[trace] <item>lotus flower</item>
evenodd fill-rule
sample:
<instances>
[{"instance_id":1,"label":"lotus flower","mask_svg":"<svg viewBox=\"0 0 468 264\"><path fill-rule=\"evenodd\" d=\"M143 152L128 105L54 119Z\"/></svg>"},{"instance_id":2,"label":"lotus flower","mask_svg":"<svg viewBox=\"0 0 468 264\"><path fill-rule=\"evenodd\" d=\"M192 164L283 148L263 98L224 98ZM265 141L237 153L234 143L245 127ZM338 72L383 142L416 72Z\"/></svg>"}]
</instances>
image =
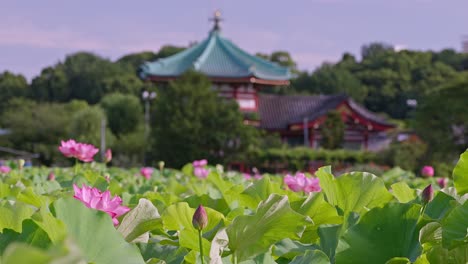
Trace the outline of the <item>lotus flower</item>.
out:
<instances>
[{"instance_id":1,"label":"lotus flower","mask_svg":"<svg viewBox=\"0 0 468 264\"><path fill-rule=\"evenodd\" d=\"M197 160L193 161L192 165L195 167L202 167L207 165L208 163L206 159L201 159L203 160Z\"/></svg>"},{"instance_id":2,"label":"lotus flower","mask_svg":"<svg viewBox=\"0 0 468 264\"><path fill-rule=\"evenodd\" d=\"M109 163L112 159L112 153L111 149L107 149L105 153L105 163Z\"/></svg>"},{"instance_id":3,"label":"lotus flower","mask_svg":"<svg viewBox=\"0 0 468 264\"><path fill-rule=\"evenodd\" d=\"M293 175L287 174L284 178L284 182L288 187L290 189L295 192L303 191L307 193L313 192L317 192L321 191L318 178L312 178L306 177L305 173L297 172L294 177Z\"/></svg>"},{"instance_id":4,"label":"lotus flower","mask_svg":"<svg viewBox=\"0 0 468 264\"><path fill-rule=\"evenodd\" d=\"M200 230L204 229L207 226L208 222L208 217L206 211L202 205L199 205L194 214L192 219L192 223L195 229Z\"/></svg>"},{"instance_id":5,"label":"lotus flower","mask_svg":"<svg viewBox=\"0 0 468 264\"><path fill-rule=\"evenodd\" d=\"M50 172L48 176L48 180L50 181L54 181L55 179L55 174L52 172Z\"/></svg>"},{"instance_id":6,"label":"lotus flower","mask_svg":"<svg viewBox=\"0 0 468 264\"><path fill-rule=\"evenodd\" d=\"M258 173L254 175L254 179L259 180L260 178L261 180L263 176L260 174Z\"/></svg>"},{"instance_id":7,"label":"lotus flower","mask_svg":"<svg viewBox=\"0 0 468 264\"><path fill-rule=\"evenodd\" d=\"M3 165L1 166L0 167L0 173L3 174L8 174L11 170L11 168L7 166Z\"/></svg>"},{"instance_id":8,"label":"lotus flower","mask_svg":"<svg viewBox=\"0 0 468 264\"><path fill-rule=\"evenodd\" d=\"M252 176L250 174L246 173L242 173L243 176L245 180L251 180L252 178Z\"/></svg>"},{"instance_id":9,"label":"lotus flower","mask_svg":"<svg viewBox=\"0 0 468 264\"><path fill-rule=\"evenodd\" d=\"M431 184L430 184L423 190L422 195L422 200L424 204L426 204L433 200L434 194L433 188Z\"/></svg>"},{"instance_id":10,"label":"lotus flower","mask_svg":"<svg viewBox=\"0 0 468 264\"><path fill-rule=\"evenodd\" d=\"M151 177L153 173L154 169L150 167L143 167L142 169L141 167L140 173L142 176L149 180Z\"/></svg>"},{"instance_id":11,"label":"lotus flower","mask_svg":"<svg viewBox=\"0 0 468 264\"><path fill-rule=\"evenodd\" d=\"M102 211L110 215L115 226L119 224L118 217L124 214L130 210L130 208L121 205L122 201L120 197L116 195L112 198L109 190L102 192L96 188L92 188L88 186L84 185L80 188L74 184L73 187L75 193L74 198L82 202L89 208L90 208Z\"/></svg>"},{"instance_id":12,"label":"lotus flower","mask_svg":"<svg viewBox=\"0 0 468 264\"><path fill-rule=\"evenodd\" d=\"M425 177L433 177L434 175L434 168L431 166L424 166L421 171L421 174Z\"/></svg>"},{"instance_id":13,"label":"lotus flower","mask_svg":"<svg viewBox=\"0 0 468 264\"><path fill-rule=\"evenodd\" d=\"M207 177L209 173L209 170L206 168L205 167L208 163L206 159L201 159L203 160L195 160L192 164L194 168L193 172L196 177L203 179Z\"/></svg>"},{"instance_id":14,"label":"lotus flower","mask_svg":"<svg viewBox=\"0 0 468 264\"><path fill-rule=\"evenodd\" d=\"M448 178L444 178L446 177L437 179L437 184L438 184L441 189L442 187L442 189L446 187L449 181Z\"/></svg>"},{"instance_id":15,"label":"lotus flower","mask_svg":"<svg viewBox=\"0 0 468 264\"><path fill-rule=\"evenodd\" d=\"M65 157L73 157L80 160L84 162L89 162L93 161L94 156L99 150L91 144L79 143L74 140L71 139L67 141L61 141L61 146L59 146L59 149Z\"/></svg>"},{"instance_id":16,"label":"lotus flower","mask_svg":"<svg viewBox=\"0 0 468 264\"><path fill-rule=\"evenodd\" d=\"M67 141L61 141L61 146L59 146L59 149L62 154L67 157L74 157L76 153L77 144L78 144L75 140L71 139Z\"/></svg>"}]
</instances>

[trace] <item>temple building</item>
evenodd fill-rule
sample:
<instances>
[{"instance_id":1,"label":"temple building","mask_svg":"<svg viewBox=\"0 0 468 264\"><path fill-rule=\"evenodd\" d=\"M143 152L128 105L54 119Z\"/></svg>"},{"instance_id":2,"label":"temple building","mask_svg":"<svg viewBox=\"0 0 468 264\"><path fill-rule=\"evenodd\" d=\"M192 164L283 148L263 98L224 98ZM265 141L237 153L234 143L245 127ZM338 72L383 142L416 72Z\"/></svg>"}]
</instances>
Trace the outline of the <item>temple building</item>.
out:
<instances>
[{"instance_id":1,"label":"temple building","mask_svg":"<svg viewBox=\"0 0 468 264\"><path fill-rule=\"evenodd\" d=\"M222 36L220 26L221 17L218 10L213 19L214 25L207 38L201 42L179 53L172 56L143 64L140 68L140 78L157 83L164 83L176 79L188 70L193 70L203 73L211 80L213 87L222 97L236 100L239 105L240 110L246 114L246 123L257 126L262 129L279 133L284 142L294 145L305 145L315 148L320 147L320 127L329 111L336 110L340 112L345 123L344 147L358 149L376 149L385 139L385 132L394 127L385 120L361 106L345 95L291 96L266 94L262 93L263 88L275 86L289 86L289 80L293 77L289 69L277 64L248 53L237 46L229 40Z\"/></svg>"}]
</instances>

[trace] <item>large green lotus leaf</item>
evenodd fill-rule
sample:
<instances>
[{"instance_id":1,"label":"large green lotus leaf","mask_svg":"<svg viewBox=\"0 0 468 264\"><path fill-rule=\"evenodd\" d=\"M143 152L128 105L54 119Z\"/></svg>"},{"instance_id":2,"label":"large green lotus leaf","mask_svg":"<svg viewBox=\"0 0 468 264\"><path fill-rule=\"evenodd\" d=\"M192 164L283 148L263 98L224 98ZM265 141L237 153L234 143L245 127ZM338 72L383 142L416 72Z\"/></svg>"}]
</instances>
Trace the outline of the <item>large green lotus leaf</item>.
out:
<instances>
[{"instance_id":1,"label":"large green lotus leaf","mask_svg":"<svg viewBox=\"0 0 468 264\"><path fill-rule=\"evenodd\" d=\"M288 238L289 239L284 239L275 244L273 248L273 255L277 257L292 259L296 256L301 255L306 251L309 250L314 250L320 248L316 245L304 244L299 242L295 240L292 240Z\"/></svg>"},{"instance_id":2,"label":"large green lotus leaf","mask_svg":"<svg viewBox=\"0 0 468 264\"><path fill-rule=\"evenodd\" d=\"M337 248L336 259L336 263L344 264L349 263L383 263L395 257L405 257L413 261L418 257L421 251L421 247L418 242L419 229L417 225L420 213L421 206L416 204L400 204L391 203L382 208L374 208L364 215L357 224L347 230L340 240Z\"/></svg>"},{"instance_id":3,"label":"large green lotus leaf","mask_svg":"<svg viewBox=\"0 0 468 264\"><path fill-rule=\"evenodd\" d=\"M22 222L33 214L33 209L28 205L21 202L16 202L13 206L7 201L3 201L0 206L0 232L3 232L4 229L11 229L17 232L22 232Z\"/></svg>"},{"instance_id":4,"label":"large green lotus leaf","mask_svg":"<svg viewBox=\"0 0 468 264\"><path fill-rule=\"evenodd\" d=\"M434 198L427 206L425 210L425 214L431 218L431 219L440 220L445 217L445 215L451 211L455 206L459 205L453 197L443 192L437 192L436 196Z\"/></svg>"},{"instance_id":5,"label":"large green lotus leaf","mask_svg":"<svg viewBox=\"0 0 468 264\"><path fill-rule=\"evenodd\" d=\"M206 194L205 194L200 196L196 195L193 195L186 198L183 201L188 203L190 207L195 208L199 205L202 204L208 207L216 210L226 215L230 212L230 209L224 198L218 199L214 199L208 195Z\"/></svg>"},{"instance_id":6,"label":"large green lotus leaf","mask_svg":"<svg viewBox=\"0 0 468 264\"><path fill-rule=\"evenodd\" d=\"M320 237L320 246L322 250L328 257L333 264L335 261L335 254L339 239L340 233L342 226L343 225L323 225L318 228L318 233Z\"/></svg>"},{"instance_id":7,"label":"large green lotus leaf","mask_svg":"<svg viewBox=\"0 0 468 264\"><path fill-rule=\"evenodd\" d=\"M329 264L331 263L326 254L323 252L319 250L314 250L312 251L308 250L304 255L295 257L290 264L312 264L310 263L317 264Z\"/></svg>"},{"instance_id":8,"label":"large green lotus leaf","mask_svg":"<svg viewBox=\"0 0 468 264\"><path fill-rule=\"evenodd\" d=\"M463 245L455 248L451 250L446 249L439 245L438 245L431 248L426 255L427 262L420 264L427 264L425 263L436 264L464 264L468 263L468 245ZM417 262L414 264L418 264Z\"/></svg>"},{"instance_id":9,"label":"large green lotus leaf","mask_svg":"<svg viewBox=\"0 0 468 264\"><path fill-rule=\"evenodd\" d=\"M170 245L165 245L161 243L155 243L150 241L150 243L143 243L139 244L140 249L143 256L145 260L151 259L155 259L162 260L167 264L178 264L183 263L184 257L190 252L186 249L178 246Z\"/></svg>"},{"instance_id":10,"label":"large green lotus leaf","mask_svg":"<svg viewBox=\"0 0 468 264\"><path fill-rule=\"evenodd\" d=\"M440 223L436 222L431 222L427 224L420 230L419 239L420 244L423 246L423 249L427 250L434 246L439 245L442 243L442 228Z\"/></svg>"},{"instance_id":11,"label":"large green lotus leaf","mask_svg":"<svg viewBox=\"0 0 468 264\"><path fill-rule=\"evenodd\" d=\"M468 227L468 201L462 205L458 206L451 211L442 222L442 240L443 246L447 248L452 249L460 245L468 243L467 229Z\"/></svg>"},{"instance_id":12,"label":"large green lotus leaf","mask_svg":"<svg viewBox=\"0 0 468 264\"><path fill-rule=\"evenodd\" d=\"M391 184L392 193L398 201L402 203L406 203L411 201L417 198L417 195L416 190L412 189L404 182L399 182L392 185Z\"/></svg>"},{"instance_id":13,"label":"large green lotus leaf","mask_svg":"<svg viewBox=\"0 0 468 264\"><path fill-rule=\"evenodd\" d=\"M336 208L325 201L323 193L314 193L308 196L306 200L302 204L296 211L302 214L311 218L313 222L307 226L305 231L301 238L301 242L306 243L313 243L318 239L318 235L317 230L320 225L327 224L341 224L343 221L343 217L338 215Z\"/></svg>"},{"instance_id":14,"label":"large green lotus leaf","mask_svg":"<svg viewBox=\"0 0 468 264\"><path fill-rule=\"evenodd\" d=\"M181 230L186 229L195 230L192 224L192 219L196 209L189 207L188 203L182 202L171 205L165 209L161 216L164 228L171 230ZM207 213L208 219L208 224L204 231L208 231L212 229L217 226L220 222L224 221L224 215L217 211L207 207L204 207Z\"/></svg>"},{"instance_id":15,"label":"large green lotus leaf","mask_svg":"<svg viewBox=\"0 0 468 264\"><path fill-rule=\"evenodd\" d=\"M14 243L9 246L5 251L1 259L1 264L22 264L20 263L29 264L48 264L52 262L53 257L40 249L32 247L26 244Z\"/></svg>"},{"instance_id":16,"label":"large green lotus leaf","mask_svg":"<svg viewBox=\"0 0 468 264\"><path fill-rule=\"evenodd\" d=\"M453 171L453 175L452 175L454 183L454 187L456 188L458 194L461 195L468 193L468 151L466 151L462 154L461 154L460 158L456 166Z\"/></svg>"},{"instance_id":17,"label":"large green lotus leaf","mask_svg":"<svg viewBox=\"0 0 468 264\"><path fill-rule=\"evenodd\" d=\"M124 237L127 242L131 242L135 240L135 239L149 231L156 229L162 226L162 222L158 211L156 207L148 200L142 198L136 207L126 214L118 228L118 230ZM144 239L147 241L139 241L142 242L147 242L148 239Z\"/></svg>"},{"instance_id":18,"label":"large green lotus leaf","mask_svg":"<svg viewBox=\"0 0 468 264\"><path fill-rule=\"evenodd\" d=\"M66 228L63 222L56 218L49 212L47 207L43 207L32 216L33 221L46 232L48 236L53 243L57 243L64 240L66 233Z\"/></svg>"},{"instance_id":19,"label":"large green lotus leaf","mask_svg":"<svg viewBox=\"0 0 468 264\"><path fill-rule=\"evenodd\" d=\"M393 196L389 193L381 179L372 174L364 172L353 172L344 174L335 179L331 172L330 167L324 167L319 169L316 173L320 180L320 185L327 200L331 204L338 207L343 211L345 216L352 212L356 212L361 214L375 207L380 207L392 200Z\"/></svg>"},{"instance_id":20,"label":"large green lotus leaf","mask_svg":"<svg viewBox=\"0 0 468 264\"><path fill-rule=\"evenodd\" d=\"M22 229L21 233L16 232L10 229L5 229L0 235L0 254L4 251L6 247L12 243L17 242L21 242L26 243L35 247L44 248L49 247L52 243L47 233L40 227L31 219L27 219L22 222Z\"/></svg>"},{"instance_id":21,"label":"large green lotus leaf","mask_svg":"<svg viewBox=\"0 0 468 264\"><path fill-rule=\"evenodd\" d=\"M304 230L307 220L307 218L291 209L288 200L287 196L283 196L272 194L268 199L260 203L255 214L247 216L239 216L234 219L231 225L227 227L226 231L229 238L229 247L239 262L256 256L268 251L271 245L285 238L298 239Z\"/></svg>"},{"instance_id":22,"label":"large green lotus leaf","mask_svg":"<svg viewBox=\"0 0 468 264\"><path fill-rule=\"evenodd\" d=\"M57 218L64 222L67 228L68 234L75 242L85 257L87 261L102 264L112 264L121 263L123 264L144 263L142 256L135 246L126 242L122 236L115 228L110 217L103 212L88 208L79 201L72 198L63 198L54 202L55 213Z\"/></svg>"}]
</instances>

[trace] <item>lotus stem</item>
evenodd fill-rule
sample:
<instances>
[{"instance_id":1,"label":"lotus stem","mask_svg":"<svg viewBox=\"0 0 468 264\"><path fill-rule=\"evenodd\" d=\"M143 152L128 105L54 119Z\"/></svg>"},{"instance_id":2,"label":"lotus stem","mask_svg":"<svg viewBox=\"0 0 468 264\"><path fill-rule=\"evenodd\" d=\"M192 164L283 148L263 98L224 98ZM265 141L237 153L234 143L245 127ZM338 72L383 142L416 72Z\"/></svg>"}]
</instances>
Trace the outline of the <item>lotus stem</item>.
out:
<instances>
[{"instance_id":1,"label":"lotus stem","mask_svg":"<svg viewBox=\"0 0 468 264\"><path fill-rule=\"evenodd\" d=\"M199 237L199 243L200 253L201 263L204 264L204 256L203 252L202 237L202 230L200 230L198 231Z\"/></svg>"}]
</instances>

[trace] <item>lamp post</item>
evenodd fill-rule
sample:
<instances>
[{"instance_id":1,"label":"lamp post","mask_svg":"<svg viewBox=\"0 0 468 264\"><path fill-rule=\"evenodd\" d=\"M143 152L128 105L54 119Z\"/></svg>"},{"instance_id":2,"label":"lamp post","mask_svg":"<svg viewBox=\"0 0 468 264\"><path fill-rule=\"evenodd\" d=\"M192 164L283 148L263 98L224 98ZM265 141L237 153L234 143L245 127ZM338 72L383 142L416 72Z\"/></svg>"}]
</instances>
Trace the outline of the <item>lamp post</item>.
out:
<instances>
[{"instance_id":1,"label":"lamp post","mask_svg":"<svg viewBox=\"0 0 468 264\"><path fill-rule=\"evenodd\" d=\"M144 100L145 104L145 111L144 116L145 128L144 130L145 142L147 142L149 138L150 126L150 101L156 98L157 97L157 93L153 91L154 92L152 92L145 90L142 93L142 99ZM144 155L144 163L146 166L147 160L146 150L145 148Z\"/></svg>"}]
</instances>

